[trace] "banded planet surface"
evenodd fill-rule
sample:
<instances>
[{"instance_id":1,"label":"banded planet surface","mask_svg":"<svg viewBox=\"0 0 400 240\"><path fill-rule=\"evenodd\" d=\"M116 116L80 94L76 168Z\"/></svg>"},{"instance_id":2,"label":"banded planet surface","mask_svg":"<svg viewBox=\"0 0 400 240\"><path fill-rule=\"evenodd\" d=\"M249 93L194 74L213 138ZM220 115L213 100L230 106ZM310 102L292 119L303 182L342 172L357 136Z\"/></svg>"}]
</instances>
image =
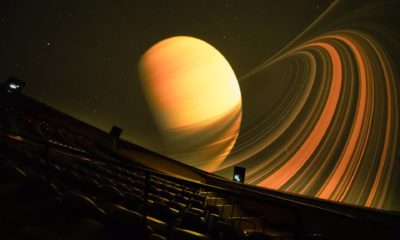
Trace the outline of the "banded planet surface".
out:
<instances>
[{"instance_id":1,"label":"banded planet surface","mask_svg":"<svg viewBox=\"0 0 400 240\"><path fill-rule=\"evenodd\" d=\"M210 73L193 64L184 66L195 71L195 75L184 75L189 79L184 88L179 89L165 85L170 77L163 67L153 67L163 73L163 77L144 80L143 86L164 141L161 145L153 147L154 150L185 163L230 179L235 165L247 168L246 183L271 189L344 203L389 210L400 210L400 196L398 192L400 180L399 143L399 120L400 28L396 25L400 20L400 4L395 1L334 1L320 16L279 51L246 74L238 78L238 85L228 77L218 76L217 71ZM183 51L174 49L174 57L167 61L158 53L153 55L159 66L174 64L196 55L195 51ZM186 98L191 99L194 95L201 96L195 101L188 100L185 108L181 108L185 93L196 92ZM219 112L218 117L210 124L202 125L203 118ZM192 119L183 128L177 124L185 118ZM218 85L218 81L226 81L227 85ZM192 112L201 105L203 110ZM145 68L141 61L141 72ZM218 111L213 110L220 103ZM215 92L207 96L208 91Z\"/></svg>"}]
</instances>

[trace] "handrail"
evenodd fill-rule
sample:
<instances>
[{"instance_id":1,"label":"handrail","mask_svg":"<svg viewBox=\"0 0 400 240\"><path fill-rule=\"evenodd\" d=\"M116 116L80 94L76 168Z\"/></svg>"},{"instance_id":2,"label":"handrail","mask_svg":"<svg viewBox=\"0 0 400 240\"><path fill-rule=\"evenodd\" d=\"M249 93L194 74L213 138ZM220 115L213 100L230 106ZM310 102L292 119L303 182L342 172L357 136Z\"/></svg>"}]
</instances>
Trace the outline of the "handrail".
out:
<instances>
[{"instance_id":1,"label":"handrail","mask_svg":"<svg viewBox=\"0 0 400 240\"><path fill-rule=\"evenodd\" d=\"M241 184L236 184L238 185L234 187L237 188L248 193L256 195L261 195L264 197L257 197L260 198L267 197L276 199L291 203L298 205L301 205L322 210L340 215L347 217L354 218L355 216L339 211L321 207L316 205L314 205L307 203L290 199L275 195L266 193L264 192L254 190L250 188L241 186ZM244 185L247 186L249 185Z\"/></svg>"}]
</instances>

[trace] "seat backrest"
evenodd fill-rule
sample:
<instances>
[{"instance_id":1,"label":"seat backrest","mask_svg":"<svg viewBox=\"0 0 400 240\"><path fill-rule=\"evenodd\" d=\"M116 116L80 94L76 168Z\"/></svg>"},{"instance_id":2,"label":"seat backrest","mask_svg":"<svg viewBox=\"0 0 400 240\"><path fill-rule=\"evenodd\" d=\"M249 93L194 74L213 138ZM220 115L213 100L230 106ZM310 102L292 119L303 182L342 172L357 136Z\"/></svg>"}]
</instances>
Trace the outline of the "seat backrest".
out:
<instances>
[{"instance_id":1,"label":"seat backrest","mask_svg":"<svg viewBox=\"0 0 400 240\"><path fill-rule=\"evenodd\" d=\"M13 162L0 162L0 182L10 182L17 183L22 181L26 175L24 171L17 166L12 163Z\"/></svg>"},{"instance_id":2,"label":"seat backrest","mask_svg":"<svg viewBox=\"0 0 400 240\"><path fill-rule=\"evenodd\" d=\"M208 240L211 239L207 236L198 232L193 231L191 230L179 228L173 228L170 233L169 238L169 239L178 240Z\"/></svg>"},{"instance_id":3,"label":"seat backrest","mask_svg":"<svg viewBox=\"0 0 400 240\"><path fill-rule=\"evenodd\" d=\"M131 210L140 212L142 210L144 203L144 198L134 193L126 193L124 197L123 205L127 208Z\"/></svg>"},{"instance_id":4,"label":"seat backrest","mask_svg":"<svg viewBox=\"0 0 400 240\"><path fill-rule=\"evenodd\" d=\"M187 229L203 233L207 232L207 226L203 218L196 214L189 211L189 210L185 210L180 212L179 217L181 218L181 222L179 226L181 228Z\"/></svg>"},{"instance_id":5,"label":"seat backrest","mask_svg":"<svg viewBox=\"0 0 400 240\"><path fill-rule=\"evenodd\" d=\"M155 202L149 206L148 213L147 212L148 215L158 219L168 224L172 224L177 218L177 214L171 210L169 206L162 202Z\"/></svg>"},{"instance_id":6,"label":"seat backrest","mask_svg":"<svg viewBox=\"0 0 400 240\"><path fill-rule=\"evenodd\" d=\"M268 234L267 234L263 232L255 231L251 231L253 232L250 232L246 234L245 233L244 239L247 240L273 240L274 238Z\"/></svg>"},{"instance_id":7,"label":"seat backrest","mask_svg":"<svg viewBox=\"0 0 400 240\"><path fill-rule=\"evenodd\" d=\"M234 226L233 226L229 223L222 221L218 221L212 225L209 232L209 236L213 239L217 239L221 237L222 235L222 239L237 240L241 239L240 238L239 233L238 235L237 231Z\"/></svg>"},{"instance_id":8,"label":"seat backrest","mask_svg":"<svg viewBox=\"0 0 400 240\"><path fill-rule=\"evenodd\" d=\"M64 213L70 217L74 218L85 217L90 217L97 220L104 221L105 216L105 212L100 208L91 199L84 195L79 192L71 191L64 194L62 200L62 204Z\"/></svg>"}]
</instances>

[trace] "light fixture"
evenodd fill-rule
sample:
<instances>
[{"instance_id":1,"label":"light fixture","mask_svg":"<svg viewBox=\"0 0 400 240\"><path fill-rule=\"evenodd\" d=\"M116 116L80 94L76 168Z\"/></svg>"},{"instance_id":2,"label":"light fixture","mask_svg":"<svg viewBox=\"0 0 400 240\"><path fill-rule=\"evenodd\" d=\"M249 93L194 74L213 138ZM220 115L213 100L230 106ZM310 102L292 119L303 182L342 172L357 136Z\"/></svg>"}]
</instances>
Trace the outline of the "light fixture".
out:
<instances>
[{"instance_id":1,"label":"light fixture","mask_svg":"<svg viewBox=\"0 0 400 240\"><path fill-rule=\"evenodd\" d=\"M110 131L109 134L112 138L112 145L113 149L115 149L117 144L117 140L119 139L121 134L123 131L123 129L118 127L114 125Z\"/></svg>"},{"instance_id":2,"label":"light fixture","mask_svg":"<svg viewBox=\"0 0 400 240\"><path fill-rule=\"evenodd\" d=\"M110 131L109 134L114 138L118 139L123 131L124 130L114 125Z\"/></svg>"},{"instance_id":3,"label":"light fixture","mask_svg":"<svg viewBox=\"0 0 400 240\"><path fill-rule=\"evenodd\" d=\"M25 82L21 81L23 80L18 79L13 76L10 76L7 81L4 83L3 88L5 88L6 91L10 93L16 93L21 92L25 85Z\"/></svg>"},{"instance_id":4,"label":"light fixture","mask_svg":"<svg viewBox=\"0 0 400 240\"><path fill-rule=\"evenodd\" d=\"M247 170L243 167L235 166L234 169L233 177L233 181L244 183L245 177L245 170Z\"/></svg>"}]
</instances>

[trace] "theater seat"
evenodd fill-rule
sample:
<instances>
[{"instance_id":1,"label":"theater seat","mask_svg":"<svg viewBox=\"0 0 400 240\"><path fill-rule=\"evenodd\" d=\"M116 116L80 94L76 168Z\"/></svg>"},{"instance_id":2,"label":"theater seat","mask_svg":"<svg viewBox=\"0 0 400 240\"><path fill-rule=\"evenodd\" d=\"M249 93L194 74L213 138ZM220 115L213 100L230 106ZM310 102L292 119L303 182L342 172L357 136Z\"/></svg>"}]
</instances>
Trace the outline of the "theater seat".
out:
<instances>
[{"instance_id":1,"label":"theater seat","mask_svg":"<svg viewBox=\"0 0 400 240\"><path fill-rule=\"evenodd\" d=\"M168 240L207 240L211 239L209 237L205 235L191 230L178 228L175 228L171 230Z\"/></svg>"},{"instance_id":2,"label":"theater seat","mask_svg":"<svg viewBox=\"0 0 400 240\"><path fill-rule=\"evenodd\" d=\"M196 199L191 199L190 202L191 207L194 208L203 209L204 207L204 202L201 201Z\"/></svg>"},{"instance_id":3,"label":"theater seat","mask_svg":"<svg viewBox=\"0 0 400 240\"><path fill-rule=\"evenodd\" d=\"M32 175L28 176L21 174L20 170L18 170L12 174L17 173L19 176L19 183L4 183L0 184L0 225L7 231L12 231L22 225L35 221L40 218L39 216L45 217L50 207L59 203L59 193L55 186L47 183L45 179L39 175Z\"/></svg>"},{"instance_id":4,"label":"theater seat","mask_svg":"<svg viewBox=\"0 0 400 240\"><path fill-rule=\"evenodd\" d=\"M63 239L86 240L103 240L104 223L105 215L104 211L97 207L95 203L85 196L76 192L68 192L63 195L61 202L53 207L51 207L47 213L39 211L36 217L36 221L32 221L25 223L19 227L18 231L16 231L16 235L22 237L16 239L27 239L31 240L42 239Z\"/></svg>"},{"instance_id":5,"label":"theater seat","mask_svg":"<svg viewBox=\"0 0 400 240\"><path fill-rule=\"evenodd\" d=\"M7 236L6 239L10 239L31 240L52 240L61 239L61 237L58 233L40 226L30 225L25 225L27 226L23 226L19 229L18 230L15 235L11 236Z\"/></svg>"},{"instance_id":6,"label":"theater seat","mask_svg":"<svg viewBox=\"0 0 400 240\"><path fill-rule=\"evenodd\" d=\"M177 211L173 211L169 206L164 203L160 202L154 202L154 203L150 205L148 211L147 215L154 217L166 223L170 226L173 226L176 222L178 216L178 212Z\"/></svg>"},{"instance_id":7,"label":"theater seat","mask_svg":"<svg viewBox=\"0 0 400 240\"><path fill-rule=\"evenodd\" d=\"M60 233L63 237L60 239L82 240L103 240L104 235L103 230L104 232L104 224L100 222L95 219L87 217L83 217L85 218L78 219L75 223L75 224L70 225L70 229L69 227L67 231Z\"/></svg>"},{"instance_id":8,"label":"theater seat","mask_svg":"<svg viewBox=\"0 0 400 240\"><path fill-rule=\"evenodd\" d=\"M127 208L134 211L141 212L143 207L144 201L143 197L133 193L127 193L124 198L123 205Z\"/></svg>"},{"instance_id":9,"label":"theater seat","mask_svg":"<svg viewBox=\"0 0 400 240\"><path fill-rule=\"evenodd\" d=\"M166 240L168 239L164 236L157 234L151 234L148 239L149 240Z\"/></svg>"},{"instance_id":10,"label":"theater seat","mask_svg":"<svg viewBox=\"0 0 400 240\"><path fill-rule=\"evenodd\" d=\"M182 228L191 230L202 233L206 233L207 231L207 225L204 220L203 218L198 215L187 210L183 210L185 211L180 212L179 216L180 218L179 228Z\"/></svg>"},{"instance_id":11,"label":"theater seat","mask_svg":"<svg viewBox=\"0 0 400 240\"><path fill-rule=\"evenodd\" d=\"M66 193L63 196L63 205L64 209L61 209L69 216L82 216L86 217L86 216L101 220L105 219L105 212L100 208L88 197L78 192L71 191Z\"/></svg>"},{"instance_id":12,"label":"theater seat","mask_svg":"<svg viewBox=\"0 0 400 240\"><path fill-rule=\"evenodd\" d=\"M188 210L191 212L197 214L197 215L202 217L203 215L204 217L204 210L197 208L193 207Z\"/></svg>"},{"instance_id":13,"label":"theater seat","mask_svg":"<svg viewBox=\"0 0 400 240\"><path fill-rule=\"evenodd\" d=\"M244 238L244 240L273 240L274 238L268 234L263 232L256 231L253 231L245 233Z\"/></svg>"},{"instance_id":14,"label":"theater seat","mask_svg":"<svg viewBox=\"0 0 400 240\"><path fill-rule=\"evenodd\" d=\"M150 231L146 226L144 222L143 216L139 213L127 209L120 205L108 202L104 202L99 205L105 210L107 216L106 225L106 229L105 235L107 239L146 239Z\"/></svg>"},{"instance_id":15,"label":"theater seat","mask_svg":"<svg viewBox=\"0 0 400 240\"><path fill-rule=\"evenodd\" d=\"M168 224L163 221L153 217L149 216L147 216L146 219L147 220L146 222L149 227L157 233L164 235L167 234L169 228Z\"/></svg>"},{"instance_id":16,"label":"theater seat","mask_svg":"<svg viewBox=\"0 0 400 240\"><path fill-rule=\"evenodd\" d=\"M209 234L209 236L213 239L221 239L238 240L241 238L240 237L235 228L229 223L222 221L217 221L211 228Z\"/></svg>"},{"instance_id":17,"label":"theater seat","mask_svg":"<svg viewBox=\"0 0 400 240\"><path fill-rule=\"evenodd\" d=\"M21 181L26 175L25 172L18 167L12 162L0 162L0 182L8 182L17 183Z\"/></svg>"},{"instance_id":18,"label":"theater seat","mask_svg":"<svg viewBox=\"0 0 400 240\"><path fill-rule=\"evenodd\" d=\"M95 195L99 193L102 189L102 186L95 180L87 176L83 177L82 178L78 185L80 190L86 193L91 195Z\"/></svg>"},{"instance_id":19,"label":"theater seat","mask_svg":"<svg viewBox=\"0 0 400 240\"><path fill-rule=\"evenodd\" d=\"M97 196L98 199L104 201L108 201L120 204L124 202L124 197L122 193L114 186L110 184L104 184L102 188L102 190Z\"/></svg>"},{"instance_id":20,"label":"theater seat","mask_svg":"<svg viewBox=\"0 0 400 240\"><path fill-rule=\"evenodd\" d=\"M169 202L169 206L172 208L176 209L180 211L182 211L186 209L186 205L182 203L178 202L174 200L173 200Z\"/></svg>"}]
</instances>

